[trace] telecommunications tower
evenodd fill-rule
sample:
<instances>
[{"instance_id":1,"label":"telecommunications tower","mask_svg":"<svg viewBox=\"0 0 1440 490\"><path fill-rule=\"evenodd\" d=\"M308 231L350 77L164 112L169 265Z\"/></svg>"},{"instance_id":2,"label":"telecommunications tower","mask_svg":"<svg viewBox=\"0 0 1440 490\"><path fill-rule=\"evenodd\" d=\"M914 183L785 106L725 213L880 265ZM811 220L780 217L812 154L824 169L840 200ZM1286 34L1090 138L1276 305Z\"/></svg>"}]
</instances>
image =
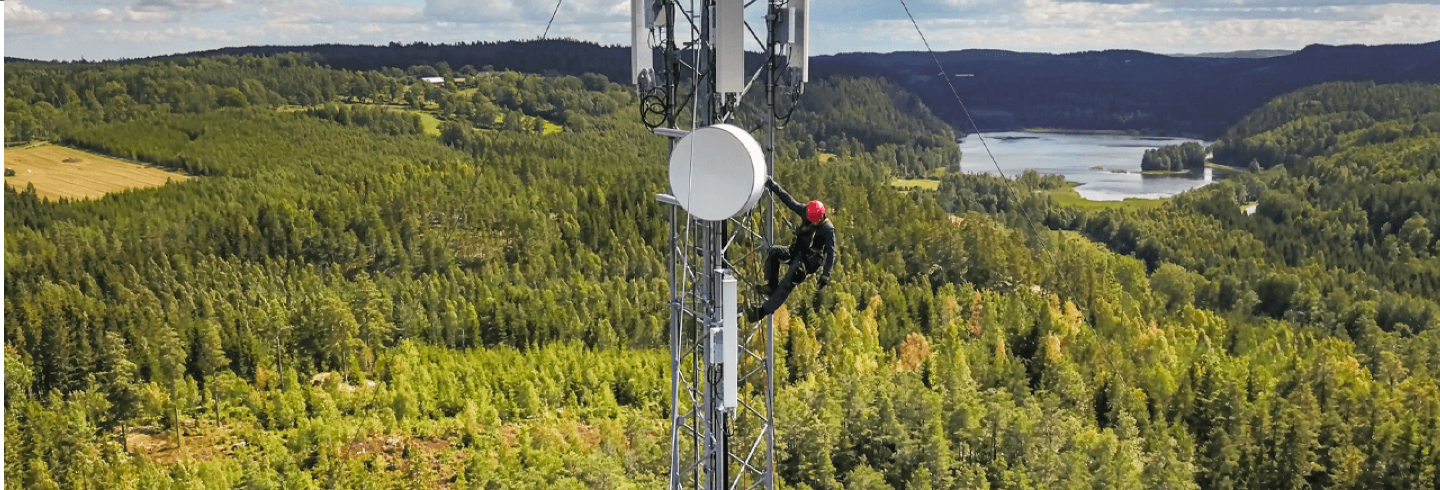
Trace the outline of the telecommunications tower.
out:
<instances>
[{"instance_id":1,"label":"telecommunications tower","mask_svg":"<svg viewBox=\"0 0 1440 490\"><path fill-rule=\"evenodd\" d=\"M739 490L775 489L774 342L773 319L740 318L738 304L762 301L755 289L763 280L764 246L774 241L774 199L762 199L765 179L772 175L776 127L788 118L808 77L809 0L650 0L632 0L632 79L641 93L641 120L657 134L670 139L669 192L656 197L671 208L669 253L671 372L670 489ZM747 64L746 40L760 48ZM763 146L751 133L763 132Z\"/></svg>"}]
</instances>

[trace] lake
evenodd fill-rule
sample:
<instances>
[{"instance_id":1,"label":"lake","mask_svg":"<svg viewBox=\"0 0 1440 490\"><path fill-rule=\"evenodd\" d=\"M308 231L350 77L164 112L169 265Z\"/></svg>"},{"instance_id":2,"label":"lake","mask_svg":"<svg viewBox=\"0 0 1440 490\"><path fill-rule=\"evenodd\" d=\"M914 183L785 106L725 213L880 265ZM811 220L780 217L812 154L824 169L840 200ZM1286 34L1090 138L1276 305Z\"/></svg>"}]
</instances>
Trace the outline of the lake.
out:
<instances>
[{"instance_id":1,"label":"lake","mask_svg":"<svg viewBox=\"0 0 1440 490\"><path fill-rule=\"evenodd\" d=\"M1101 134L1021 132L981 133L1006 177L1014 178L1029 168L1043 174L1062 174L1067 180L1081 184L1076 189L1083 198L1098 201L1109 201L1136 198L1152 199L1169 197L1213 182L1210 168L1206 168L1200 177L1141 175L1141 159L1146 150L1193 141L1206 142L1183 138L1130 136ZM963 153L962 172L996 174L996 168L981 143L981 139L972 134L960 142Z\"/></svg>"}]
</instances>

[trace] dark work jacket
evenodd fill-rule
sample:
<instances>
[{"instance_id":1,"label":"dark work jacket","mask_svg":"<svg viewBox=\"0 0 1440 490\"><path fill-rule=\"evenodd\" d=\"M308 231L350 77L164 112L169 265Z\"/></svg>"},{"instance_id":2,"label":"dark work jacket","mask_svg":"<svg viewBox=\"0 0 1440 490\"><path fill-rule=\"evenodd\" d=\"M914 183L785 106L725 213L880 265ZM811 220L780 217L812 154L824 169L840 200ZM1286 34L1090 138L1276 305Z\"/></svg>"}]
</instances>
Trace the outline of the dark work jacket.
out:
<instances>
[{"instance_id":1,"label":"dark work jacket","mask_svg":"<svg viewBox=\"0 0 1440 490\"><path fill-rule=\"evenodd\" d=\"M834 225L827 217L818 223L812 223L808 220L806 205L797 201L775 182L769 181L767 185L780 201L799 216L802 224L795 229L795 238L790 249L796 260L803 264L809 274L820 270L823 277L829 276L836 260L836 234Z\"/></svg>"}]
</instances>

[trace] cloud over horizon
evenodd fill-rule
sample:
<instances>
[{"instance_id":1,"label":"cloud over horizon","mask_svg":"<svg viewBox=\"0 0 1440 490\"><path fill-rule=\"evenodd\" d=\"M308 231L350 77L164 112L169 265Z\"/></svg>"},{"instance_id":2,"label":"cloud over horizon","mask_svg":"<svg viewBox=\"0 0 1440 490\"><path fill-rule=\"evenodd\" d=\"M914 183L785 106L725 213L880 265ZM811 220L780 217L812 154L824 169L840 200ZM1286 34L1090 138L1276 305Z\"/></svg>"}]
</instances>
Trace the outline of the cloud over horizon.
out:
<instances>
[{"instance_id":1,"label":"cloud over horizon","mask_svg":"<svg viewBox=\"0 0 1440 490\"><path fill-rule=\"evenodd\" d=\"M557 4L550 0L5 0L6 56L58 60L131 58L243 45L340 43L357 44L532 39L539 37ZM1257 49L1298 49L1310 44L1373 44L1430 42L1440 39L1440 0L907 0L908 5L936 50L980 48L1046 52L1067 52L1102 49L1137 49L1162 53L1187 53ZM822 0L814 2L812 32L816 53L915 50L924 48L898 1ZM549 35L610 44L629 44L629 0L565 0L557 14Z\"/></svg>"}]
</instances>

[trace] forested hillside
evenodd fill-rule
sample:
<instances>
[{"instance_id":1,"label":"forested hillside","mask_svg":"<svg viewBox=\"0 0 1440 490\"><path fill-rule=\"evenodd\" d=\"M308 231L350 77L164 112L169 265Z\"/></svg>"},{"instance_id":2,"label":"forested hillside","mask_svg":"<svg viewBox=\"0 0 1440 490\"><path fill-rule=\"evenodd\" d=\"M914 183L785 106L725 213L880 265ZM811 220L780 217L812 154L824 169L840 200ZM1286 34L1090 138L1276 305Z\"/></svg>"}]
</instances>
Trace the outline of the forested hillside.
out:
<instances>
[{"instance_id":1,"label":"forested hillside","mask_svg":"<svg viewBox=\"0 0 1440 490\"><path fill-rule=\"evenodd\" d=\"M801 159L808 160L829 152L845 158L870 153L876 161L905 177L923 177L957 169L961 157L954 131L916 96L883 79L836 76L807 87L788 120L783 120L778 139ZM742 112L742 117L759 117L762 108L754 107Z\"/></svg>"},{"instance_id":2,"label":"forested hillside","mask_svg":"<svg viewBox=\"0 0 1440 490\"><path fill-rule=\"evenodd\" d=\"M1000 216L1013 226L1029 226L1030 219L1043 219L1051 228L1077 231L1114 251L1141 259L1150 273L1149 284L1164 308L1173 311L1196 307L1211 311L1233 323L1239 333L1280 327L1290 343L1300 349L1339 349L1343 362L1366 382L1345 387L1330 374L1318 374L1320 360L1296 354L1280 372L1294 370L1313 373L1257 392L1249 380L1252 403L1269 404L1268 396L1314 398L1316 406L1301 409L1314 423L1290 428L1315 442L1291 441L1314 449L1304 454L1314 465L1300 473L1309 486L1379 488L1434 485L1434 434L1440 424L1435 398L1440 356L1440 252L1435 239L1440 218L1440 137L1431 128L1438 114L1436 86L1346 83L1315 86L1277 98L1244 118L1216 147L1217 158L1232 158L1265 148L1260 154L1281 156L1252 166L1256 170L1179 196L1159 209L1146 211L1083 211L1058 207L1031 191L1062 187L1063 181L1030 174L1011 184L987 177L948 176L938 192L942 206L952 210L980 209ZM1244 440L1269 430L1232 419L1223 424L1189 422L1202 465L1197 480L1204 487L1276 487L1259 476L1237 479L1222 473L1247 451ZM1390 395L1374 391L1376 385L1411 390L1418 405L1381 406ZM1430 462L1396 463L1406 458L1384 450L1408 444ZM1396 480L1384 475L1398 464L1416 464L1418 478ZM1334 419L1331 410L1352 402L1367 407ZM1403 433L1417 434L1410 444L1388 439ZM1406 410L1418 413L1406 423ZM1266 458L1297 456L1269 453Z\"/></svg>"},{"instance_id":3,"label":"forested hillside","mask_svg":"<svg viewBox=\"0 0 1440 490\"><path fill-rule=\"evenodd\" d=\"M356 71L377 71L387 68L406 70L413 69L422 76L447 76L453 73L468 75L477 71L514 71L535 73L550 72L556 74L577 76L592 73L617 79L629 77L628 48L620 46L602 46L596 43L566 39L526 40L528 41L462 42L453 44L420 42L408 43L393 42L385 46L330 44L298 46L257 46L231 47L130 61L185 61L197 58L254 56L263 57L292 54L312 55L324 65L336 69ZM36 61L6 58L6 62L19 61Z\"/></svg>"},{"instance_id":4,"label":"forested hillside","mask_svg":"<svg viewBox=\"0 0 1440 490\"><path fill-rule=\"evenodd\" d=\"M1313 157L1336 153L1356 147L1390 142L1406 137L1421 137L1440 130L1440 85L1411 84L1378 86L1362 83L1331 83L1311 87L1276 98L1243 118L1224 135L1212 149L1217 163L1240 167L1254 165L1262 168L1306 162Z\"/></svg>"},{"instance_id":5,"label":"forested hillside","mask_svg":"<svg viewBox=\"0 0 1440 490\"><path fill-rule=\"evenodd\" d=\"M982 130L1042 127L1099 130L1125 130L1172 135L1185 134L1211 138L1265 101L1306 86L1330 81L1417 82L1440 83L1440 42L1416 45L1342 46L1313 45L1289 55L1260 58L1211 58L1172 56L1125 50L1060 54L1022 53L994 50L967 50L937 53L945 72L959 76L951 81ZM892 53L846 53L816 58L811 64L818 74L841 73L856 76L882 76L916 93L948 121L963 129L969 126L945 81L937 76L935 61L927 52L900 52Z\"/></svg>"},{"instance_id":6,"label":"forested hillside","mask_svg":"<svg viewBox=\"0 0 1440 490\"><path fill-rule=\"evenodd\" d=\"M1417 45L1337 46L1314 45L1297 52L1222 53L1187 56L1120 50L1058 54L1012 52L999 50L964 50L937 53L946 73L963 76L951 80L981 129L1055 128L1083 130L1120 130L1213 138L1263 102L1309 85L1335 81L1408 82L1440 83L1440 41ZM418 76L470 76L480 72L515 70L527 73L580 76L592 72L616 81L630 79L628 46L600 46L589 41L545 40L432 44L273 46L234 47L159 58L190 64L196 58L253 55L305 54L325 66L337 69ZM970 129L948 85L938 77L934 60L928 53L912 51L888 53L843 53L812 58L812 66L818 79L834 75L884 78L913 93L945 121L967 133ZM748 53L746 65L754 69L762 63L759 53Z\"/></svg>"},{"instance_id":7,"label":"forested hillside","mask_svg":"<svg viewBox=\"0 0 1440 490\"><path fill-rule=\"evenodd\" d=\"M492 74L466 86L423 87L405 73L334 71L300 55L93 65L11 64L6 79L7 140L41 137L201 176L183 183L78 202L41 201L31 192L6 190L6 485L18 488L634 488L662 486L668 467L664 255L668 211L652 197L665 189L664 142L639 125L633 92L602 78ZM959 155L947 128L892 84L868 79L832 78L812 84L783 137L776 177L797 195L827 200L841 235L841 260L830 288L802 285L777 317L779 471L785 488L1414 488L1440 485L1440 394L1435 379L1440 353L1435 315L1403 318L1434 289L1399 289L1360 268L1342 269L1339 255L1287 264L1284 253L1314 238L1271 247L1257 233L1201 210L1203 197L1181 199L1158 215L1083 213L1053 206L1032 190L1064 183L1031 175L1017 182L948 173L939 191L898 192L892 179L945 167ZM1273 171L1213 189L1290 189ZM1435 168L1416 150L1393 168ZM499 107L499 124L458 107ZM1433 151L1433 136L1388 143ZM439 137L414 129L426 117L442 121ZM1383 161L1391 146L1355 150ZM1079 232L1036 229L1028 217ZM867 126L857 114L885 114Z\"/></svg>"},{"instance_id":8,"label":"forested hillside","mask_svg":"<svg viewBox=\"0 0 1440 490\"><path fill-rule=\"evenodd\" d=\"M1429 85L1376 85L1350 83L1321 85L1281 97L1246 117L1216 148L1217 155L1246 155L1246 149L1268 155L1257 167L1282 166L1236 179L1181 197L1165 219L1148 220L1134 243L1152 265L1170 262L1222 280L1216 307L1231 307L1238 298L1225 283L1253 285L1259 302L1251 307L1272 317L1304 319L1341 332L1364 349L1388 342L1382 332L1403 339L1433 339L1440 314L1440 252L1434 240L1440 224L1440 114L1440 87ZM1253 246L1225 238L1209 242L1155 237L1153 233L1180 238L1191 234L1176 225L1195 215L1210 228L1259 245ZM1256 203L1253 216L1240 211L1246 203ZM1367 357L1379 359L1381 352L1370 351ZM1440 358L1425 361L1432 367Z\"/></svg>"}]
</instances>

